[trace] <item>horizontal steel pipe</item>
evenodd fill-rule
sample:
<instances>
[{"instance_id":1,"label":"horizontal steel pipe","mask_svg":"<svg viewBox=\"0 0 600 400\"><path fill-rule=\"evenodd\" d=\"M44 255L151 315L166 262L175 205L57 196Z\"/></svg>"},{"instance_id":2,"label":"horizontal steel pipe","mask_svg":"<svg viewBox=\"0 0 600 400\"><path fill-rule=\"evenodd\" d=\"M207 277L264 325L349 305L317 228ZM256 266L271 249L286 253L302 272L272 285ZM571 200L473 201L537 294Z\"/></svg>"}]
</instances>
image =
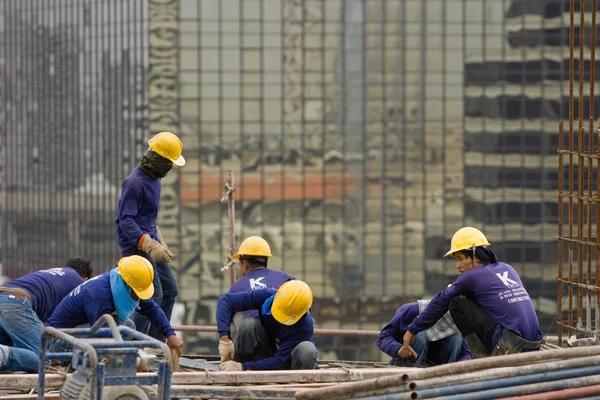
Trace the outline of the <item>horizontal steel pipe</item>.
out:
<instances>
[{"instance_id":1,"label":"horizontal steel pipe","mask_svg":"<svg viewBox=\"0 0 600 400\"><path fill-rule=\"evenodd\" d=\"M490 357L448 364L425 369L413 369L409 374L409 379L413 381L423 379L428 379L447 375L462 374L491 368L515 366L534 362L596 355L600 355L600 346L592 346L588 347L552 350L546 351L537 351L504 356ZM381 389L401 385L405 381L404 377L394 376L388 376L367 381L346 383L337 386L338 390L347 395L362 392L365 385L371 385L372 390ZM325 390L329 388L302 391L296 395L296 399L301 400L319 399L324 397Z\"/></svg>"},{"instance_id":2,"label":"horizontal steel pipe","mask_svg":"<svg viewBox=\"0 0 600 400\"><path fill-rule=\"evenodd\" d=\"M568 360L560 360L550 363L533 364L514 367L496 368L479 371L461 375L453 375L423 380L414 381L419 390L447 386L455 384L464 384L523 375L574 368L596 365L600 365L600 356L593 356L589 357L584 357Z\"/></svg>"},{"instance_id":3,"label":"horizontal steel pipe","mask_svg":"<svg viewBox=\"0 0 600 400\"><path fill-rule=\"evenodd\" d=\"M478 382L469 383L422 390L417 390L418 399L427 399L458 394L503 388L542 382L554 381L600 374L600 366L596 365L570 369L516 376L511 377Z\"/></svg>"},{"instance_id":4,"label":"horizontal steel pipe","mask_svg":"<svg viewBox=\"0 0 600 400\"><path fill-rule=\"evenodd\" d=\"M591 396L600 395L600 385L594 385L592 386L588 386L577 388L573 388L561 390L556 391L522 396L510 397L506 397L498 400L568 400L577 398L581 398L584 396Z\"/></svg>"},{"instance_id":5,"label":"horizontal steel pipe","mask_svg":"<svg viewBox=\"0 0 600 400\"><path fill-rule=\"evenodd\" d=\"M266 388L259 386L213 386L191 385L171 385L171 397L197 397L209 399L252 399L257 398L265 400L288 399L293 399L294 395L298 390L294 388Z\"/></svg>"},{"instance_id":6,"label":"horizontal steel pipe","mask_svg":"<svg viewBox=\"0 0 600 400\"><path fill-rule=\"evenodd\" d=\"M514 367L499 368L489 369L472 373L460 375L453 375L425 380L412 381L415 385L415 389L419 390L443 387L460 384L465 384L492 380L496 379L554 371L583 367L593 365L600 366L600 356L593 356L591 357L584 357L571 360L562 360L550 363L537 364ZM400 391L397 386L387 388L374 391L368 394L361 393L357 394L360 400L384 400L390 398L387 395L395 394L394 399L401 400L410 400L412 395L404 393L398 394Z\"/></svg>"},{"instance_id":7,"label":"horizontal steel pipe","mask_svg":"<svg viewBox=\"0 0 600 400\"><path fill-rule=\"evenodd\" d=\"M380 331L376 330L355 330L333 329L314 329L314 336L350 336L371 337L375 337L379 335ZM175 331L188 332L194 332L217 333L217 326L181 325L174 325L173 328Z\"/></svg>"},{"instance_id":8,"label":"horizontal steel pipe","mask_svg":"<svg viewBox=\"0 0 600 400\"><path fill-rule=\"evenodd\" d=\"M596 385L600 384L600 376L587 376L560 380L549 382L537 383L531 384L480 391L468 393L462 393L450 396L431 397L430 400L485 400L497 399L509 396L516 396L536 393L540 393L572 388Z\"/></svg>"}]
</instances>

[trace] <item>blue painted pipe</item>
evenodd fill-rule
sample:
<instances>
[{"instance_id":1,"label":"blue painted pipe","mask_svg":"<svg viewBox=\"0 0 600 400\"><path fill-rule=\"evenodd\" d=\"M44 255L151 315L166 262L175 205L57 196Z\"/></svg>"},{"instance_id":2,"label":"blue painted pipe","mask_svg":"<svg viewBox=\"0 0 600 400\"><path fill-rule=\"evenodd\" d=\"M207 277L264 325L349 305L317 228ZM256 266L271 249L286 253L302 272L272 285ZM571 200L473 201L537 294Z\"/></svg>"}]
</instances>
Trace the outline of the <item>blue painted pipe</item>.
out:
<instances>
[{"instance_id":1,"label":"blue painted pipe","mask_svg":"<svg viewBox=\"0 0 600 400\"><path fill-rule=\"evenodd\" d=\"M558 373L564 371L558 371L546 374L535 374L529 376L540 375L545 375L544 379L548 382L522 384L523 380L515 379L518 377L506 379L515 383L508 382L502 387L498 388L467 393L458 390L453 392L451 396L442 395L434 397L426 397L430 400L484 400L501 398L513 396L520 396L528 394L547 392L577 387L587 386L600 384L597 367L596 372L573 378L549 381L548 375L559 376ZM589 369L593 367L580 368L582 369ZM458 384L455 389L460 386Z\"/></svg>"},{"instance_id":2,"label":"blue painted pipe","mask_svg":"<svg viewBox=\"0 0 600 400\"><path fill-rule=\"evenodd\" d=\"M539 373L479 382L428 389L421 390L417 390L418 398L421 399L432 399L430 398L449 396L479 391L486 391L498 388L507 388L520 385L558 380L600 374L600 365L546 372L548 373Z\"/></svg>"}]
</instances>

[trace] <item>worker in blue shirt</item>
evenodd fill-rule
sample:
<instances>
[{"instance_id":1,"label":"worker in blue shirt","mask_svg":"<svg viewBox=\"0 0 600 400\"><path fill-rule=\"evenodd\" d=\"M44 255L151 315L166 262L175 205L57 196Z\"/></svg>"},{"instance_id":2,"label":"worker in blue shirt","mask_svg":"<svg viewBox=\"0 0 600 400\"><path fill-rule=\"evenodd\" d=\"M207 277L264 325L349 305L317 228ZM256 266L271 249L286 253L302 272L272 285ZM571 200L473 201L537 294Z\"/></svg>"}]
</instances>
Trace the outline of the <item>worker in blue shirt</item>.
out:
<instances>
[{"instance_id":1,"label":"worker in blue shirt","mask_svg":"<svg viewBox=\"0 0 600 400\"><path fill-rule=\"evenodd\" d=\"M229 293L236 293L259 289L268 288L277 289L284 283L295 278L286 272L268 268L268 259L272 257L270 246L262 237L256 236L252 236L245 239L240 245L237 253L231 258L239 260L240 270L243 277L233 284L229 290ZM255 318L259 315L257 310L249 310L242 313L236 313L232 321L230 332L231 339L234 339L238 327L244 318Z\"/></svg>"},{"instance_id":2,"label":"worker in blue shirt","mask_svg":"<svg viewBox=\"0 0 600 400\"><path fill-rule=\"evenodd\" d=\"M304 281L292 280L285 283L277 290L267 288L238 293L228 293L219 299L216 312L220 339L219 344L219 353L228 355L218 368L222 371L301 369L317 369L318 353L313 340L314 326L309 310L313 300L311 289ZM229 336L230 323L234 312L258 309L259 318L247 318L241 325L233 343Z\"/></svg>"},{"instance_id":3,"label":"worker in blue shirt","mask_svg":"<svg viewBox=\"0 0 600 400\"><path fill-rule=\"evenodd\" d=\"M176 335L163 311L151 298L154 292L153 280L154 276L154 270L151 263L145 258L140 256L129 256L120 259L117 267L91 279L73 289L69 295L62 300L48 321L49 326L57 328L73 328L88 325L92 325L104 314L114 315L117 322L135 328L130 318L136 309L156 326L167 339L167 345L181 355L183 343ZM70 351L71 345L58 339L53 339L48 347L53 352L63 352Z\"/></svg>"},{"instance_id":4,"label":"worker in blue shirt","mask_svg":"<svg viewBox=\"0 0 600 400\"><path fill-rule=\"evenodd\" d=\"M403 357L400 353L403 337L412 321L419 315L420 309L425 309L430 301L420 300L419 301L402 305L397 311L392 319L382 330L378 336L376 344L381 350L392 358L389 364L397 366L415 366L438 365L459 361L471 360L473 357L465 341L448 314L428 331L418 333L412 346L414 353L407 357Z\"/></svg>"},{"instance_id":5,"label":"worker in blue shirt","mask_svg":"<svg viewBox=\"0 0 600 400\"><path fill-rule=\"evenodd\" d=\"M400 352L404 354L410 353L410 346L418 333L429 328L449 310L453 320L465 338L475 358L516 353L539 349L543 336L533 304L519 276L512 266L498 261L494 252L486 247L491 245L482 232L472 227L463 227L455 233L451 242L451 248L445 255L454 257L460 275L454 283L435 297L428 306L409 326L403 340L404 345Z\"/></svg>"},{"instance_id":6,"label":"worker in blue shirt","mask_svg":"<svg viewBox=\"0 0 600 400\"><path fill-rule=\"evenodd\" d=\"M122 192L118 202L116 222L118 242L122 256L140 255L147 258L152 264L154 268L154 294L153 298L160 306L169 320L178 294L178 285L169 264L173 255L164 241L156 222L160 204L161 186L161 179L167 175L174 165L181 166L185 165L185 160L182 155L183 144L177 136L169 132L160 132L148 141L149 150L141 159L139 164L122 183ZM152 326L144 316L136 313L133 318L138 330L164 342L164 338L157 326Z\"/></svg>"},{"instance_id":7,"label":"worker in blue shirt","mask_svg":"<svg viewBox=\"0 0 600 400\"><path fill-rule=\"evenodd\" d=\"M45 322L64 297L75 288L91 276L92 271L89 260L82 258L74 258L67 261L66 266L59 268L53 268L28 274L0 286L0 352L0 370L32 372L38 372L40 344Z\"/></svg>"}]
</instances>

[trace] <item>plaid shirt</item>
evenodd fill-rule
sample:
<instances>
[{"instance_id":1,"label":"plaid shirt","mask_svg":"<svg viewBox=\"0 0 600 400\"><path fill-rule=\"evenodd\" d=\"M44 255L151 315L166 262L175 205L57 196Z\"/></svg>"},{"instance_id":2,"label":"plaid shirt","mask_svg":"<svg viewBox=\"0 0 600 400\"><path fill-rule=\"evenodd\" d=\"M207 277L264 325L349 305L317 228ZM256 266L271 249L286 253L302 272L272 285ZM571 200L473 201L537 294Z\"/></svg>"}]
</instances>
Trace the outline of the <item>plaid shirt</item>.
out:
<instances>
[{"instance_id":1,"label":"plaid shirt","mask_svg":"<svg viewBox=\"0 0 600 400\"><path fill-rule=\"evenodd\" d=\"M441 340L445 338L453 335L459 332L457 327L454 322L449 312L446 312L433 326L425 331L427 336L428 340L432 342ZM430 302L432 300L418 300L419 313L422 313Z\"/></svg>"}]
</instances>

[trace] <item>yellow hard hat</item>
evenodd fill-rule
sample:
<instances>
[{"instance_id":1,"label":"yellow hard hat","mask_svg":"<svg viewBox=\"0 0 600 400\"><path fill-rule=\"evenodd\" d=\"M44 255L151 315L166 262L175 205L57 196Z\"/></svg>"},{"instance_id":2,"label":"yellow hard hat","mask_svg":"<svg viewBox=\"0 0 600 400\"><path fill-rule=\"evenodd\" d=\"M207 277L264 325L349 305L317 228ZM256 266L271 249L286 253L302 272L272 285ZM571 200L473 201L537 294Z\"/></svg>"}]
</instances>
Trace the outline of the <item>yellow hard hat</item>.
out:
<instances>
[{"instance_id":1,"label":"yellow hard hat","mask_svg":"<svg viewBox=\"0 0 600 400\"><path fill-rule=\"evenodd\" d=\"M160 132L150 139L148 141L149 148L161 156L172 161L175 165L184 166L186 162L182 154L183 145L180 139L174 134L170 132Z\"/></svg>"},{"instance_id":2,"label":"yellow hard hat","mask_svg":"<svg viewBox=\"0 0 600 400\"><path fill-rule=\"evenodd\" d=\"M262 237L256 236L252 236L245 239L240 245L237 253L233 257L234 259L238 259L243 256L250 256L265 257L269 258L273 256L272 255L269 244Z\"/></svg>"},{"instance_id":3,"label":"yellow hard hat","mask_svg":"<svg viewBox=\"0 0 600 400\"><path fill-rule=\"evenodd\" d=\"M136 255L121 258L118 263L118 271L125 281L132 289L140 299L145 300L149 299L153 296L154 292L153 277L154 279L154 269L151 263L146 258Z\"/></svg>"},{"instance_id":4,"label":"yellow hard hat","mask_svg":"<svg viewBox=\"0 0 600 400\"><path fill-rule=\"evenodd\" d=\"M309 310L313 302L313 295L311 289L305 282L298 280L290 280L280 286L275 296L271 309L273 317L279 322L284 325L293 325Z\"/></svg>"},{"instance_id":5,"label":"yellow hard hat","mask_svg":"<svg viewBox=\"0 0 600 400\"><path fill-rule=\"evenodd\" d=\"M443 256L445 257L451 255L455 252L480 246L489 246L490 244L487 239L485 235L479 230L475 228L471 227L463 227L456 232L453 236L451 240L451 247L449 251Z\"/></svg>"}]
</instances>

